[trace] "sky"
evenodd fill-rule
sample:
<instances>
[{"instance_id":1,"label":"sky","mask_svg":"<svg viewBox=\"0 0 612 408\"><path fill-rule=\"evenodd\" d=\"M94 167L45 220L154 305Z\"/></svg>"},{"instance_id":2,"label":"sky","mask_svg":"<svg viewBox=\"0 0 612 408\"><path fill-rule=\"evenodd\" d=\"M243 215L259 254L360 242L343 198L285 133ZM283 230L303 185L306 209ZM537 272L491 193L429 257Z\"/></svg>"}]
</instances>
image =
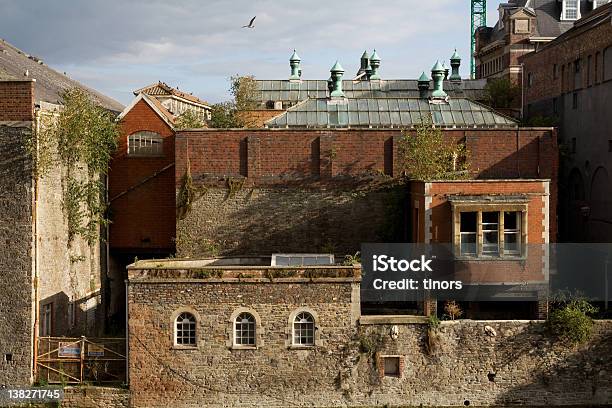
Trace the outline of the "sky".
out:
<instances>
[{"instance_id":1,"label":"sky","mask_svg":"<svg viewBox=\"0 0 612 408\"><path fill-rule=\"evenodd\" d=\"M285 79L290 75L289 58L295 47L302 60L303 79L327 79L332 65L338 59L349 77L357 71L363 50L376 50L381 59L380 75L384 78L417 78L423 70L428 72L438 59L447 62L456 47L462 59L461 73L465 78L469 73L470 0L301 0L0 0L0 37L27 53L41 58L49 66L127 105L133 97L132 91L159 80L213 103L229 99L229 77L233 75L253 75L258 79ZM488 24L495 24L499 0L488 0ZM256 15L254 29L240 28Z\"/></svg>"}]
</instances>

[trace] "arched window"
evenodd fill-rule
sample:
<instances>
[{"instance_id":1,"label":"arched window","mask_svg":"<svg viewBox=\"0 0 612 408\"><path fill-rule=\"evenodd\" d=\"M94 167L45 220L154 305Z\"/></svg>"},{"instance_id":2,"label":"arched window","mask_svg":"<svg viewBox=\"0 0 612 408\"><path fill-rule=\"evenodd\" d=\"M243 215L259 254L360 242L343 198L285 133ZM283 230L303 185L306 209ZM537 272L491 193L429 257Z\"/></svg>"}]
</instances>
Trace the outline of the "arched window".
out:
<instances>
[{"instance_id":1,"label":"arched window","mask_svg":"<svg viewBox=\"0 0 612 408\"><path fill-rule=\"evenodd\" d=\"M293 345L304 346L314 346L315 342L315 322L314 318L310 313L306 312L299 312L295 317L293 323Z\"/></svg>"},{"instance_id":2,"label":"arched window","mask_svg":"<svg viewBox=\"0 0 612 408\"><path fill-rule=\"evenodd\" d=\"M247 312L239 313L234 322L235 345L256 346L256 322L255 318L252 314Z\"/></svg>"},{"instance_id":3,"label":"arched window","mask_svg":"<svg viewBox=\"0 0 612 408\"><path fill-rule=\"evenodd\" d=\"M139 131L128 136L128 155L133 156L159 156L163 155L163 138L157 133L149 131Z\"/></svg>"},{"instance_id":4,"label":"arched window","mask_svg":"<svg viewBox=\"0 0 612 408\"><path fill-rule=\"evenodd\" d=\"M194 315L187 312L183 312L176 318L175 323L175 344L185 346L196 346L196 319Z\"/></svg>"}]
</instances>

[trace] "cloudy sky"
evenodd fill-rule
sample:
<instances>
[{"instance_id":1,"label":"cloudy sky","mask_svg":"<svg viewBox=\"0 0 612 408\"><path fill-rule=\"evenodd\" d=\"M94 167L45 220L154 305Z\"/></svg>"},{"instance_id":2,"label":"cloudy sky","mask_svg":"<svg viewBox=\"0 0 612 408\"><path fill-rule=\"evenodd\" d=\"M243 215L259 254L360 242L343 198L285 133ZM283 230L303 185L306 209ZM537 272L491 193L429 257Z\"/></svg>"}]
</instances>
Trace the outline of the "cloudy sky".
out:
<instances>
[{"instance_id":1,"label":"cloudy sky","mask_svg":"<svg viewBox=\"0 0 612 408\"><path fill-rule=\"evenodd\" d=\"M126 104L132 97L131 91L153 82L160 80L212 102L228 99L228 77L234 74L251 74L260 79L281 79L289 76L288 59L295 47L302 59L303 78L321 79L329 77L329 69L337 58L349 75L356 72L363 49L376 49L382 60L380 71L382 78L417 78L423 70L428 71L438 58L448 60L455 47L463 58L461 73L466 76L469 70L470 0L301 0L46 0L0 0L0 36L27 53L41 57L48 65ZM489 0L489 25L495 24L498 0ZM256 14L255 29L241 29Z\"/></svg>"}]
</instances>

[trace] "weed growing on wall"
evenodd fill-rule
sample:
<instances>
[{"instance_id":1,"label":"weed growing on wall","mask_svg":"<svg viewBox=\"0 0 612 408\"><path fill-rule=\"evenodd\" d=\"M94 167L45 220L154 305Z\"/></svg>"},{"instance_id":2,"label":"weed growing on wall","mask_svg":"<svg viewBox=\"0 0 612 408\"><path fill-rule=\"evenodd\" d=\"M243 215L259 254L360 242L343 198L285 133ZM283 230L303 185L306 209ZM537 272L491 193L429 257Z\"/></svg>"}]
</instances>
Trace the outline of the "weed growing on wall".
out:
<instances>
[{"instance_id":1,"label":"weed growing on wall","mask_svg":"<svg viewBox=\"0 0 612 408\"><path fill-rule=\"evenodd\" d=\"M69 245L76 236L82 236L91 246L99 237L99 226L107 223L106 216L105 186L101 179L108 173L109 163L116 148L119 135L119 128L112 113L96 105L85 91L75 88L62 93L63 106L57 114L43 121L32 145L32 151L36 167L36 174L43 178L51 168L60 168L62 172L62 190L63 208L68 226L68 239Z\"/></svg>"},{"instance_id":2,"label":"weed growing on wall","mask_svg":"<svg viewBox=\"0 0 612 408\"><path fill-rule=\"evenodd\" d=\"M591 316L597 313L597 309L584 299L572 299L559 305L554 306L552 311L550 312L546 323L551 333L557 336L563 341L569 342L571 344L577 344L582 343L588 340L592 334L593 320Z\"/></svg>"},{"instance_id":3,"label":"weed growing on wall","mask_svg":"<svg viewBox=\"0 0 612 408\"><path fill-rule=\"evenodd\" d=\"M399 160L402 172L412 180L447 180L468 179L470 175L469 152L464 143L456 144L445 140L442 130L433 126L431 120L427 120L416 126L415 133L403 132L399 142Z\"/></svg>"}]
</instances>

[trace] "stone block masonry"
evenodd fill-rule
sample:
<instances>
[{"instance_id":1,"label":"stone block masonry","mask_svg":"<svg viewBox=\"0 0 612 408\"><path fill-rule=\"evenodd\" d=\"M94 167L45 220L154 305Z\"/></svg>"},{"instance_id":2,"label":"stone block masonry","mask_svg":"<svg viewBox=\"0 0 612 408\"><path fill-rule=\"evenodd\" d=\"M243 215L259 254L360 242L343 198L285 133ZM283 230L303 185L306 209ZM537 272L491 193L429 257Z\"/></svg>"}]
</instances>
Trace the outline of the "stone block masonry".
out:
<instances>
[{"instance_id":1,"label":"stone block masonry","mask_svg":"<svg viewBox=\"0 0 612 408\"><path fill-rule=\"evenodd\" d=\"M612 321L596 321L592 339L576 348L556 342L547 332L542 321L467 321L442 322L431 342L426 325L415 323L415 319L398 316L359 317L359 268L343 267L321 268L287 268L236 266L201 266L196 260L142 261L130 267L128 288L131 403L133 407L302 407L424 406L586 405L612 404L612 361L608 357L612 351ZM245 349L233 346L232 315L246 309L257 316L257 347ZM292 346L291 315L297 310L308 310L315 314L316 336L315 346L304 348ZM181 347L174 344L174 320L184 310L196 315L196 347Z\"/></svg>"},{"instance_id":2,"label":"stone block masonry","mask_svg":"<svg viewBox=\"0 0 612 408\"><path fill-rule=\"evenodd\" d=\"M31 126L21 127L6 126L0 123L0 385L29 385L32 369L32 321L33 315L32 304L33 300L32 253L32 181L31 174L32 164L23 144L23 140L31 134Z\"/></svg>"}]
</instances>

